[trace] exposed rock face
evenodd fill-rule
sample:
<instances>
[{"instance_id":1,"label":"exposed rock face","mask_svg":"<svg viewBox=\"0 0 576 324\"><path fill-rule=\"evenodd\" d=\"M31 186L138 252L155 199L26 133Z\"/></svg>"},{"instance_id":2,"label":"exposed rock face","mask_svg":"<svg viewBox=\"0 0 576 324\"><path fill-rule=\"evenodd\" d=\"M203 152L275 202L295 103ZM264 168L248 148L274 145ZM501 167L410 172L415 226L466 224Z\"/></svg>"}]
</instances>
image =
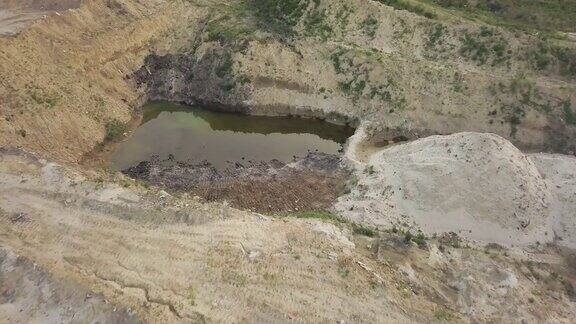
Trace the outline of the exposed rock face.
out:
<instances>
[{"instance_id":1,"label":"exposed rock face","mask_svg":"<svg viewBox=\"0 0 576 324\"><path fill-rule=\"evenodd\" d=\"M341 198L336 207L350 219L385 227L399 226L404 223L415 225L427 234L447 232L455 232L469 239L511 245L549 242L554 238L552 224L556 211L551 205L553 199L551 191L532 160L503 138L493 134L460 133L448 136L433 136L382 150L371 157L365 169L359 176L359 185L352 193Z\"/></svg>"}]
</instances>

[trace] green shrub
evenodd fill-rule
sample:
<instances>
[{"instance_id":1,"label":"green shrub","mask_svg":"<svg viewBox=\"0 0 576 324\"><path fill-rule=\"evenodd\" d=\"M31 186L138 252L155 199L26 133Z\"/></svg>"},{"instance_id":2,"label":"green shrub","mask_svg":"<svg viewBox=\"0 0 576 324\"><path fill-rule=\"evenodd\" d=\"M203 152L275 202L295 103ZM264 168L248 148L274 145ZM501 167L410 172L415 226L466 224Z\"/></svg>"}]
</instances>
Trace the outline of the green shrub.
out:
<instances>
[{"instance_id":1,"label":"green shrub","mask_svg":"<svg viewBox=\"0 0 576 324\"><path fill-rule=\"evenodd\" d=\"M222 56L222 59L217 66L215 70L216 75L220 78L224 78L232 75L233 62L232 55L228 52Z\"/></svg>"},{"instance_id":2,"label":"green shrub","mask_svg":"<svg viewBox=\"0 0 576 324\"><path fill-rule=\"evenodd\" d=\"M412 3L405 0L376 0L379 2L392 7L399 10L406 10L425 17L431 19L436 19L436 14L419 5L412 4Z\"/></svg>"},{"instance_id":3,"label":"green shrub","mask_svg":"<svg viewBox=\"0 0 576 324\"><path fill-rule=\"evenodd\" d=\"M352 226L353 228L353 233L356 234L365 236L369 237L373 237L377 236L377 231L371 228L370 228L360 225L354 223Z\"/></svg>"},{"instance_id":4,"label":"green shrub","mask_svg":"<svg viewBox=\"0 0 576 324\"><path fill-rule=\"evenodd\" d=\"M537 70L544 70L549 66L551 62L550 47L546 42L542 41L536 47L531 49L528 54L529 59L533 65Z\"/></svg>"},{"instance_id":5,"label":"green shrub","mask_svg":"<svg viewBox=\"0 0 576 324\"><path fill-rule=\"evenodd\" d=\"M109 121L105 126L105 128L106 134L104 140L106 141L110 141L115 140L122 136L124 133L126 129L126 125L120 121L116 120L111 120L113 121Z\"/></svg>"},{"instance_id":6,"label":"green shrub","mask_svg":"<svg viewBox=\"0 0 576 324\"><path fill-rule=\"evenodd\" d=\"M466 32L461 39L462 44L460 49L460 53L464 56L473 60L481 64L484 64L488 61L489 51L487 47L484 43L473 37L470 33Z\"/></svg>"},{"instance_id":7,"label":"green shrub","mask_svg":"<svg viewBox=\"0 0 576 324\"><path fill-rule=\"evenodd\" d=\"M332 35L333 31L326 19L326 14L324 10L315 9L310 12L303 21L305 30L305 34L308 36L317 36L324 40L326 40Z\"/></svg>"},{"instance_id":8,"label":"green shrub","mask_svg":"<svg viewBox=\"0 0 576 324\"><path fill-rule=\"evenodd\" d=\"M282 35L288 35L293 33L293 29L304 15L309 3L309 0L246 0L246 4L253 13L257 23L258 27L266 31Z\"/></svg>"},{"instance_id":9,"label":"green shrub","mask_svg":"<svg viewBox=\"0 0 576 324\"><path fill-rule=\"evenodd\" d=\"M436 45L440 45L442 42L443 37L445 32L446 32L446 27L440 24L436 24L433 29L432 28L428 34L428 37L426 45L426 47L431 49L435 47Z\"/></svg>"},{"instance_id":10,"label":"green shrub","mask_svg":"<svg viewBox=\"0 0 576 324\"><path fill-rule=\"evenodd\" d=\"M568 48L562 47L552 47L552 53L558 61L559 66L560 70L560 74L567 77L576 78L576 50Z\"/></svg>"},{"instance_id":11,"label":"green shrub","mask_svg":"<svg viewBox=\"0 0 576 324\"><path fill-rule=\"evenodd\" d=\"M376 34L376 31L379 25L379 22L374 17L370 16L369 17L362 21L360 25L365 35L370 36L368 37L374 38Z\"/></svg>"}]
</instances>

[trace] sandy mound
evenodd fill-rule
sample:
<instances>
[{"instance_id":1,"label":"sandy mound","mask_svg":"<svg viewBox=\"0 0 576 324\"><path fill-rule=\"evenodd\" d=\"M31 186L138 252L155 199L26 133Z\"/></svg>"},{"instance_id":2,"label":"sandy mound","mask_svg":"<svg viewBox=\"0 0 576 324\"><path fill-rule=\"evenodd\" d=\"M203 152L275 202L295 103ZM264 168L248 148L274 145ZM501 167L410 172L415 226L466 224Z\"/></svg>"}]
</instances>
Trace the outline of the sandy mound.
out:
<instances>
[{"instance_id":1,"label":"sandy mound","mask_svg":"<svg viewBox=\"0 0 576 324\"><path fill-rule=\"evenodd\" d=\"M548 184L554 196L553 208L558 213L559 217L554 226L557 243L560 245L576 249L576 158L564 155L538 154L534 154L530 156L535 163Z\"/></svg>"},{"instance_id":2,"label":"sandy mound","mask_svg":"<svg viewBox=\"0 0 576 324\"><path fill-rule=\"evenodd\" d=\"M532 160L503 138L492 134L460 133L448 136L433 136L402 145L391 147L375 154L371 157L365 169L359 176L357 189L339 200L337 207L345 216L354 220L389 228L393 226L419 228L425 233L429 234L453 231L471 240L500 243L506 245L550 242L554 237L552 229L553 210L550 206L553 199L549 189Z\"/></svg>"}]
</instances>

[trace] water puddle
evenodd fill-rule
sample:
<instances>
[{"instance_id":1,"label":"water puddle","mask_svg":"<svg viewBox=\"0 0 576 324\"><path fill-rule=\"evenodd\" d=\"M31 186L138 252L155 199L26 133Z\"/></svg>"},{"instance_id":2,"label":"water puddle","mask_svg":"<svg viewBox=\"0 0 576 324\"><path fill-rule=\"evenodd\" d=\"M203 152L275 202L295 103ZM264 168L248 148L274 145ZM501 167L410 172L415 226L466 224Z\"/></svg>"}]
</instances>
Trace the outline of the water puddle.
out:
<instances>
[{"instance_id":1,"label":"water puddle","mask_svg":"<svg viewBox=\"0 0 576 324\"><path fill-rule=\"evenodd\" d=\"M218 170L260 161L278 160L285 163L291 162L297 157L304 157L310 152L338 154L346 140L353 134L354 128L331 124L320 120L291 117L266 117L208 111L200 108L164 102L153 102L145 105L143 121L130 137L120 144L112 156L110 161L113 168L120 170L135 166L142 161L147 161L156 157L166 163L186 162L191 163L208 162Z\"/></svg>"}]
</instances>

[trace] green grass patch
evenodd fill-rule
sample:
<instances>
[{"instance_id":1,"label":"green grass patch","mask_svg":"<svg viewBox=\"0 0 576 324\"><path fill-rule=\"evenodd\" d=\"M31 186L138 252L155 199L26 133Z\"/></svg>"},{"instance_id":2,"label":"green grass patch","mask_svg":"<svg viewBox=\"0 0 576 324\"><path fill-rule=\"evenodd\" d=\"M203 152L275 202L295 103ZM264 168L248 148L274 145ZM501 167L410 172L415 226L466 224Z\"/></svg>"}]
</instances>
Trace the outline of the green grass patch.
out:
<instances>
[{"instance_id":1,"label":"green grass patch","mask_svg":"<svg viewBox=\"0 0 576 324\"><path fill-rule=\"evenodd\" d=\"M471 19L478 19L490 24L514 29L527 30L540 30L549 32L560 31L572 31L576 30L576 1L570 0L419 0L426 3L449 9L458 13L462 16Z\"/></svg>"},{"instance_id":2,"label":"green grass patch","mask_svg":"<svg viewBox=\"0 0 576 324\"><path fill-rule=\"evenodd\" d=\"M438 16L434 12L426 8L420 4L414 3L410 1L402 0L375 0L381 3L392 7L399 10L405 10L425 17L430 19L434 19Z\"/></svg>"},{"instance_id":3,"label":"green grass patch","mask_svg":"<svg viewBox=\"0 0 576 324\"><path fill-rule=\"evenodd\" d=\"M571 101L568 99L562 102L562 104L563 118L565 122L566 123L570 125L575 125L576 127L576 113L572 110L571 105Z\"/></svg>"},{"instance_id":4,"label":"green grass patch","mask_svg":"<svg viewBox=\"0 0 576 324\"><path fill-rule=\"evenodd\" d=\"M360 26L362 30L365 35L371 38L375 38L376 32L379 26L379 21L372 16L369 16L360 23Z\"/></svg>"},{"instance_id":5,"label":"green grass patch","mask_svg":"<svg viewBox=\"0 0 576 324\"><path fill-rule=\"evenodd\" d=\"M53 96L45 95L34 92L33 91L30 95L34 102L40 105L45 105L50 108L52 108L56 106L59 100L58 96Z\"/></svg>"},{"instance_id":6,"label":"green grass patch","mask_svg":"<svg viewBox=\"0 0 576 324\"><path fill-rule=\"evenodd\" d=\"M333 35L333 31L332 27L328 24L326 12L327 11L315 8L308 13L303 20L304 30L304 34L307 36L315 36L319 37L323 40L327 40Z\"/></svg>"},{"instance_id":7,"label":"green grass patch","mask_svg":"<svg viewBox=\"0 0 576 324\"><path fill-rule=\"evenodd\" d=\"M571 78L576 78L576 50L571 48L556 46L551 49L553 55L558 61L560 73L563 76Z\"/></svg>"},{"instance_id":8,"label":"green grass patch","mask_svg":"<svg viewBox=\"0 0 576 324\"><path fill-rule=\"evenodd\" d=\"M377 232L375 229L362 225L352 222L337 215L328 211L322 210L307 210L305 211L301 211L288 213L280 216L289 217L304 219L318 219L331 222L343 224L350 226L354 234L370 237L374 237L377 236Z\"/></svg>"},{"instance_id":9,"label":"green grass patch","mask_svg":"<svg viewBox=\"0 0 576 324\"><path fill-rule=\"evenodd\" d=\"M105 132L106 132L104 140L106 141L110 141L115 140L119 138L123 135L126 130L126 125L120 121L118 120L113 120L108 122L105 126Z\"/></svg>"},{"instance_id":10,"label":"green grass patch","mask_svg":"<svg viewBox=\"0 0 576 324\"><path fill-rule=\"evenodd\" d=\"M271 33L283 36L288 36L294 33L294 28L303 17L309 4L310 0L244 0L247 7L253 14L258 27L263 30Z\"/></svg>"},{"instance_id":11,"label":"green grass patch","mask_svg":"<svg viewBox=\"0 0 576 324\"><path fill-rule=\"evenodd\" d=\"M459 51L462 56L477 63L477 64L482 65L489 63L494 66L507 62L510 58L509 52L505 40L497 35L496 35L494 30L484 27L475 32L471 32L465 31L460 39L461 43L461 46Z\"/></svg>"}]
</instances>

